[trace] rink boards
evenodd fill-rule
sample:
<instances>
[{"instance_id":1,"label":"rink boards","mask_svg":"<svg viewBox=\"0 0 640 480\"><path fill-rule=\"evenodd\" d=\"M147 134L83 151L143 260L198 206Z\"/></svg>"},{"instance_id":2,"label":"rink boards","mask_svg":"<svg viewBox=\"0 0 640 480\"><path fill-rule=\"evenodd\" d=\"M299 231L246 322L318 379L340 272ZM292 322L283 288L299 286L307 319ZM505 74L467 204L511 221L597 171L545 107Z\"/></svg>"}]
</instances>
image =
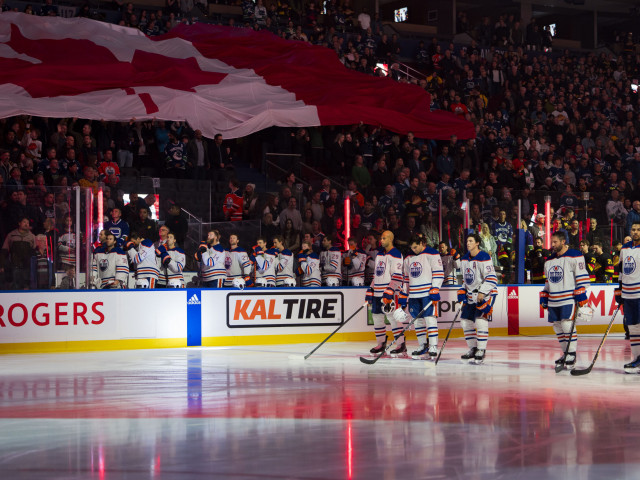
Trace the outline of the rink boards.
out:
<instances>
[{"instance_id":1,"label":"rink boards","mask_svg":"<svg viewBox=\"0 0 640 480\"><path fill-rule=\"evenodd\" d=\"M186 289L107 291L97 290L0 292L0 353L24 353L202 346L217 346L304 343L319 343L356 312L364 303L366 288L346 288L236 289ZM553 334L538 300L542 285L498 286L490 335L528 335ZM578 326L578 331L584 333L603 332L615 309L614 285L598 285L590 286L589 299L595 315L591 323ZM366 307L362 309L332 337L331 341L374 341L373 328ZM441 289L440 313L440 336L445 334L459 307L456 298L457 286ZM620 314L613 331L622 331ZM461 336L460 328L455 327L451 336Z\"/></svg>"}]
</instances>

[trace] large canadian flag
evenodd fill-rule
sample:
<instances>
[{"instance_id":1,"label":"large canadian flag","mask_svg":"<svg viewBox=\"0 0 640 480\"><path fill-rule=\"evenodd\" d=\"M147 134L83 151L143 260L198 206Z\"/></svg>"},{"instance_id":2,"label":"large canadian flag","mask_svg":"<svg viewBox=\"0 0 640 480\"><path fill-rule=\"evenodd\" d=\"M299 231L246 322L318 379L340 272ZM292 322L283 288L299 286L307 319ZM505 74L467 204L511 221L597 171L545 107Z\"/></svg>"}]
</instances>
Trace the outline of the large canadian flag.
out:
<instances>
[{"instance_id":1,"label":"large canadian flag","mask_svg":"<svg viewBox=\"0 0 640 480\"><path fill-rule=\"evenodd\" d=\"M430 112L428 94L415 85L400 84L388 78L374 78L346 69L332 50L300 42L286 41L270 33L201 24L179 26L164 36L149 38L137 30L80 18L39 17L9 12L0 15L0 117L24 114L54 117L74 117L120 121L150 119L185 120L209 137L221 132L226 137L240 137L274 125L291 127L363 123L383 127L398 133L413 131L417 137L447 139L454 133L460 138L475 138L473 124L447 112Z\"/></svg>"}]
</instances>

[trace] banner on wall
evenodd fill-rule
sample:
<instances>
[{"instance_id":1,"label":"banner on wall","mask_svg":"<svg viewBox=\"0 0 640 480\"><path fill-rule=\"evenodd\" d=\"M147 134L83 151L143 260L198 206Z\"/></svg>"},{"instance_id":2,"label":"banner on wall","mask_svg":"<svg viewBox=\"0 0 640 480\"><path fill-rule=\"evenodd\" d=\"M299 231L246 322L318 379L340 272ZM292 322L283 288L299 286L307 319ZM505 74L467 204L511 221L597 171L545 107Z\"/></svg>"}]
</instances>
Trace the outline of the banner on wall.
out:
<instances>
[{"instance_id":1,"label":"banner on wall","mask_svg":"<svg viewBox=\"0 0 640 480\"><path fill-rule=\"evenodd\" d=\"M242 292L231 292L226 295L227 327L232 328L284 327L293 327L339 325L344 319L344 296L342 292L335 290L316 290L307 292L300 290L293 292L262 291L250 294L246 290Z\"/></svg>"}]
</instances>

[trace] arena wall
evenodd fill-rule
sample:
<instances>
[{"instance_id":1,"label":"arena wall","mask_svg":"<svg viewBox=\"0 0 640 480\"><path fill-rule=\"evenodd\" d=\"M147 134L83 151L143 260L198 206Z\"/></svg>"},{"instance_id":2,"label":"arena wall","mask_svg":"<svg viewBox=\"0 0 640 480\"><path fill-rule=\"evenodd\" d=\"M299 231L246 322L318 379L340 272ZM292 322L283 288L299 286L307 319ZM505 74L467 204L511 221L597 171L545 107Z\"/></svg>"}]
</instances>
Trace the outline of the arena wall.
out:
<instances>
[{"instance_id":1,"label":"arena wall","mask_svg":"<svg viewBox=\"0 0 640 480\"><path fill-rule=\"evenodd\" d=\"M281 344L285 343L319 343L363 305L366 288L333 288L249 289L242 291L231 289L186 289L107 291L96 290L0 292L0 353L29 353L150 348ZM546 312L539 307L538 296L541 285L512 285L498 287L490 335L552 335L552 329L546 321ZM577 326L579 333L594 333L603 332L615 309L613 295L614 285L592 285L589 292L590 302L594 309L594 317L591 323ZM374 341L373 329L367 311L363 307L330 341ZM457 286L441 289L440 316L440 335L444 336L459 307L456 301ZM622 331L620 314L613 331ZM461 336L460 328L455 327L452 336Z\"/></svg>"}]
</instances>

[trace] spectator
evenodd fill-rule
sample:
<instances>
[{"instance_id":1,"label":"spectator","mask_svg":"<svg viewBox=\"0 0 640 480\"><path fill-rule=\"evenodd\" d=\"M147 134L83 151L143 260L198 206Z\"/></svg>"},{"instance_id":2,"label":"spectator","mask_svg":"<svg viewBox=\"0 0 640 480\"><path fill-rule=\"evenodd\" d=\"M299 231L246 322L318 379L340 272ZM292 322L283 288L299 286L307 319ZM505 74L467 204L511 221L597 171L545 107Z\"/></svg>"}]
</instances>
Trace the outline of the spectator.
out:
<instances>
[{"instance_id":1,"label":"spectator","mask_svg":"<svg viewBox=\"0 0 640 480\"><path fill-rule=\"evenodd\" d=\"M31 263L31 257L35 248L35 237L31 231L30 221L28 217L23 217L16 223L17 228L9 233L5 239L1 252L0 273L5 273L5 280L9 281L12 289L26 289L29 287Z\"/></svg>"}]
</instances>

